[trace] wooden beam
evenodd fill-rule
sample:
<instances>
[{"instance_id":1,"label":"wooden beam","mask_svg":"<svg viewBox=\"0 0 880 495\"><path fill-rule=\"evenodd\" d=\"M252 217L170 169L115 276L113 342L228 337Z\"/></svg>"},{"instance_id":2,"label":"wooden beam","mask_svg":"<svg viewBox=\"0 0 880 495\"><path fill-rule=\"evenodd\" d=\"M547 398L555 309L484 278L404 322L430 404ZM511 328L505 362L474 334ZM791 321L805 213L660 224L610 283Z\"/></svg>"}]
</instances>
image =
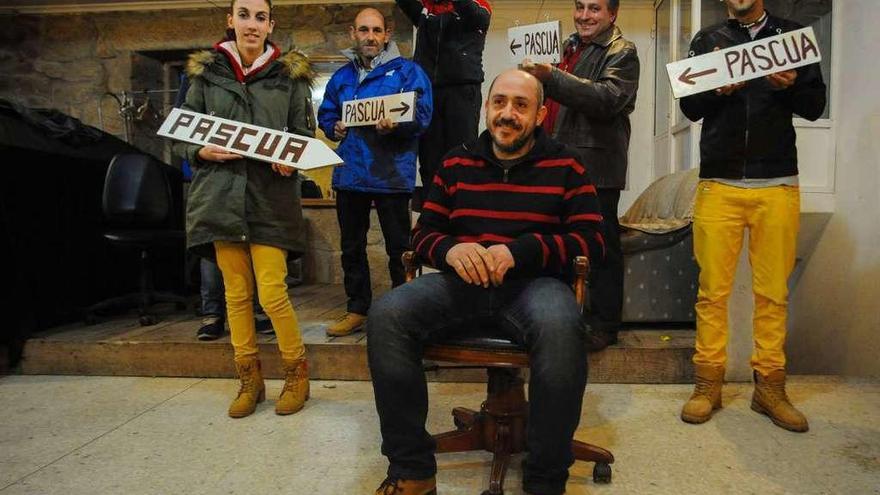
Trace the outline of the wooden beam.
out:
<instances>
[{"instance_id":1,"label":"wooden beam","mask_svg":"<svg viewBox=\"0 0 880 495\"><path fill-rule=\"evenodd\" d=\"M184 9L220 9L225 10L228 5L228 0L214 0L210 2L206 0L157 0L153 1L137 0L125 0L80 2L36 1L13 0L10 4L0 6L0 14L41 14L45 15L60 14L70 14L104 12L135 11L173 10ZM273 6L294 5L331 5L360 4L364 3L353 0L273 0ZM394 0L374 0L370 3L392 3Z\"/></svg>"}]
</instances>

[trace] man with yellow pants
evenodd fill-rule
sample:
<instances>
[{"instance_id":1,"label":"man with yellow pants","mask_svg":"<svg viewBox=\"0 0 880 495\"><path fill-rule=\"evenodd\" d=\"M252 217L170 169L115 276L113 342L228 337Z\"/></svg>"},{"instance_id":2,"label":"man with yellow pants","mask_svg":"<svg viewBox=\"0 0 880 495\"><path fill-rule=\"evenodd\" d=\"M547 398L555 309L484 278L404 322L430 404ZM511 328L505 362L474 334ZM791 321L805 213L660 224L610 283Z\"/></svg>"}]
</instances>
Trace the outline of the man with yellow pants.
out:
<instances>
[{"instance_id":1,"label":"man with yellow pants","mask_svg":"<svg viewBox=\"0 0 880 495\"><path fill-rule=\"evenodd\" d=\"M816 64L682 98L679 106L691 121L702 119L700 178L694 214L694 251L700 271L696 311L695 391L680 413L683 420L690 423L706 422L721 405L721 389L725 371L728 334L728 303L746 228L749 232L749 260L752 267L755 305L753 324L754 348L751 360L755 385L751 409L768 416L777 426L800 433L809 430L807 419L789 402L785 390L785 345L788 290L787 282L794 265L800 211L797 160L792 114L814 121L822 115L826 101L826 88ZM727 22L701 30L691 42L690 55L694 56L801 28L797 23L769 15L763 8L763 0L725 0L731 17Z\"/></svg>"}]
</instances>

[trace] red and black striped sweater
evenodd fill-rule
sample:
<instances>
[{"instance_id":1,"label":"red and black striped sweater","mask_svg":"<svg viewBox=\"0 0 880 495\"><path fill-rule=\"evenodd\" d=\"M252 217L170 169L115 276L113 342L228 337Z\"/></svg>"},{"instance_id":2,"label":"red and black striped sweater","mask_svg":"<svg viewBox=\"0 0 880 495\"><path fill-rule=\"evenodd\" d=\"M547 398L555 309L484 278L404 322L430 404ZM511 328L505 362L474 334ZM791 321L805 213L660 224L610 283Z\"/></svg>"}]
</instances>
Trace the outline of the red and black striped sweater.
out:
<instances>
[{"instance_id":1,"label":"red and black striped sweater","mask_svg":"<svg viewBox=\"0 0 880 495\"><path fill-rule=\"evenodd\" d=\"M445 261L447 251L456 244L463 242L477 242L485 246L502 243L507 244L516 262L507 277L559 276L567 273L575 256L586 255L593 265L604 258L604 241L601 234L601 216L595 189L575 151L551 139L538 127L535 145L522 161L506 171L494 156L489 132L485 130L476 142L457 147L446 155L431 185L419 219L413 231L412 246L420 257L442 271L455 271Z\"/></svg>"}]
</instances>

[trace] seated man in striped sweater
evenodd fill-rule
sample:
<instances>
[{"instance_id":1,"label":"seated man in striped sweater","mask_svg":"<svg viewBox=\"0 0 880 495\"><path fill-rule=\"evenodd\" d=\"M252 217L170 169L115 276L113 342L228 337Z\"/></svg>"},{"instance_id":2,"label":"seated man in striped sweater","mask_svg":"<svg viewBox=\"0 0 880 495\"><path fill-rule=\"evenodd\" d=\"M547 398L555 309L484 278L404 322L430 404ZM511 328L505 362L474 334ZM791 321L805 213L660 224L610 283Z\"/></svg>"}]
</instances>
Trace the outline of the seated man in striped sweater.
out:
<instances>
[{"instance_id":1,"label":"seated man in striped sweater","mask_svg":"<svg viewBox=\"0 0 880 495\"><path fill-rule=\"evenodd\" d=\"M419 257L440 270L393 289L376 304L367 325L368 353L383 440L382 452L390 461L387 478L376 492L415 495L436 494L434 441L424 427L429 404L421 360L424 344L439 339L469 319L490 318L528 349L530 358L528 455L523 480L525 492L539 494L563 494L573 456L570 444L579 421L587 374L585 335L575 297L566 281L574 256L585 255L594 263L603 257L602 221L595 190L576 151L550 139L539 127L546 113L541 83L521 70L509 70L496 77L485 105L487 130L474 142L457 147L446 156L431 185L423 210L413 233L413 245Z\"/></svg>"}]
</instances>

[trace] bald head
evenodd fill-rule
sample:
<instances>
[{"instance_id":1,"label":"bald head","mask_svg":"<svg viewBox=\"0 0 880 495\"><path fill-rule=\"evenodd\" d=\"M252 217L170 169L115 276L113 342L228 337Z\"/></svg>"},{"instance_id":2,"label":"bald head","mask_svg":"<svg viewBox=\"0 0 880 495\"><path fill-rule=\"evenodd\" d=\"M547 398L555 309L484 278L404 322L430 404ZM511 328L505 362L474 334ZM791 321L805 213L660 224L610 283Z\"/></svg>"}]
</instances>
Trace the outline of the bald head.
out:
<instances>
[{"instance_id":1,"label":"bald head","mask_svg":"<svg viewBox=\"0 0 880 495\"><path fill-rule=\"evenodd\" d=\"M354 23L350 28L350 36L354 44L354 48L364 65L368 66L371 61L380 54L390 40L391 30L387 29L384 15L378 10L374 8L365 8L358 13L355 19Z\"/></svg>"},{"instance_id":2,"label":"bald head","mask_svg":"<svg viewBox=\"0 0 880 495\"><path fill-rule=\"evenodd\" d=\"M384 30L387 26L385 16L377 8L368 7L361 10L357 15L354 21L354 25L355 29L362 25L371 25L380 24Z\"/></svg>"},{"instance_id":3,"label":"bald head","mask_svg":"<svg viewBox=\"0 0 880 495\"><path fill-rule=\"evenodd\" d=\"M506 70L499 74L492 82L489 89L490 99L497 82L501 81L518 85L524 85L528 87L533 87L538 105L539 106L544 102L544 92L542 83L536 78L527 72L515 68Z\"/></svg>"},{"instance_id":4,"label":"bald head","mask_svg":"<svg viewBox=\"0 0 880 495\"><path fill-rule=\"evenodd\" d=\"M543 121L547 111L543 103L543 87L539 80L530 74L518 69L510 69L499 74L492 82L486 104L486 126L492 138L494 155L503 160L514 159L525 155L535 143L535 130Z\"/></svg>"}]
</instances>

